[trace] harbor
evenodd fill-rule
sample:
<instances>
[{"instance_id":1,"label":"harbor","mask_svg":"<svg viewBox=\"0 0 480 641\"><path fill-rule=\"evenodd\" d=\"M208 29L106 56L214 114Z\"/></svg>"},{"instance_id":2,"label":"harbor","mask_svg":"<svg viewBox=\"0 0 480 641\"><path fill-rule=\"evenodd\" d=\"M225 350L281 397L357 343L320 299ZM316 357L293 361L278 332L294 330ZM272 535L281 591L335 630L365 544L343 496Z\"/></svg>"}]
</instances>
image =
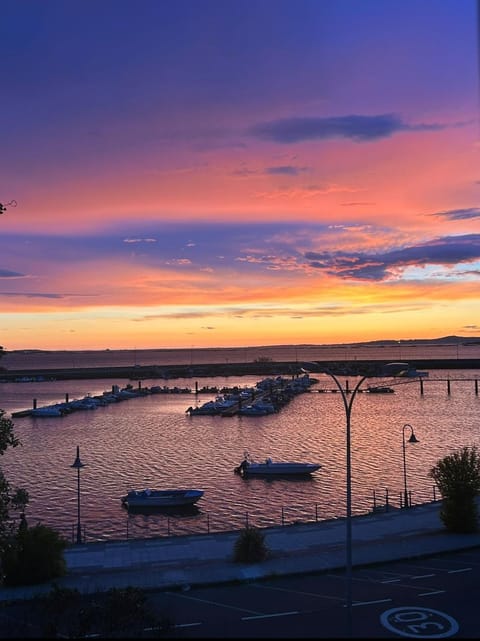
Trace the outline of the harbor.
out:
<instances>
[{"instance_id":1,"label":"harbor","mask_svg":"<svg viewBox=\"0 0 480 641\"><path fill-rule=\"evenodd\" d=\"M186 414L186 409L224 394L225 390L253 388L262 377L253 376L181 378L174 381L150 380L130 382L134 389L161 386L191 389L188 393L152 393L59 417L27 417L15 419L15 432L22 446L5 452L1 466L13 486L25 487L31 496L26 516L29 523L41 522L57 528L70 539L77 512L76 478L71 468L78 444L84 466L81 479L82 528L88 541L117 539L136 538L202 531L220 531L241 528L246 519L259 526L338 517L345 513L345 414L342 401L328 376L312 374L319 382L295 397L278 412L253 417L239 414L229 417ZM391 508L398 506L403 487L402 426L406 423L413 425L419 443L407 446L407 475L413 504L431 501L435 493L427 470L441 457L464 445L478 443L479 397L475 394L474 380L479 370L431 370L422 397L418 379L383 380L395 393L359 393L355 399L352 418L353 513L370 512L375 494L383 504L387 489ZM10 414L32 406L33 397L39 407L68 399L92 397L125 385L123 379L82 379L0 384L0 407ZM128 514L120 500L130 488L166 488L199 487L206 491L197 512L173 517L160 514ZM322 467L310 480L241 478L234 473L246 449L254 459L317 461ZM341 381L353 390L355 378L341 376ZM330 393L318 393L318 389L329 389ZM364 390L373 382L365 381Z\"/></svg>"},{"instance_id":2,"label":"harbor","mask_svg":"<svg viewBox=\"0 0 480 641\"><path fill-rule=\"evenodd\" d=\"M68 392L64 396L64 400L38 407L37 398L32 398L32 407L14 411L11 418L64 416L78 410L94 409L112 403L153 394L193 394L197 397L206 394L215 394L216 398L194 407L190 405L185 412L191 416L202 415L220 415L224 416L245 415L264 415L278 411L300 388L300 392L339 393L338 387L331 387L323 381L318 387L319 379L296 375L292 375L290 380L283 377L269 378L263 379L273 389L265 390L259 389L258 383L249 387L236 385L232 387L200 386L197 380L193 389L189 386L178 386L158 385L146 386L139 380L135 386L130 383L121 388L117 384L97 395L87 394L84 398L70 400ZM420 395L425 395L425 377L391 380L388 385L371 383L364 388L360 387L357 393L378 394L393 394L397 386L414 383L418 385ZM479 395L479 377L469 378L454 377L428 379L427 388L430 383L435 385L445 383L447 395L452 395L452 387L457 383L472 385L475 395ZM346 395L352 392L349 379L345 378L343 382ZM43 382L30 380L25 382ZM296 380L296 385L291 382Z\"/></svg>"},{"instance_id":3,"label":"harbor","mask_svg":"<svg viewBox=\"0 0 480 641\"><path fill-rule=\"evenodd\" d=\"M305 374L288 379L284 377L267 378L257 382L252 386L242 388L238 386L228 388L224 386L221 395L194 408L190 406L185 412L191 415L213 415L232 416L243 413L254 414L252 408L257 410L257 414L261 415L278 411L299 393L306 392L318 381ZM143 386L140 380L135 388L131 383L121 389L118 385L112 385L111 390L104 391L100 394L88 394L82 398L70 400L69 394L64 394L66 400L38 407L37 399L33 399L32 408L12 412L12 418L35 417L62 417L81 410L92 410L109 404L155 394L190 394L194 391L189 387L182 387L176 386L170 387L163 385ZM207 387L200 388L196 380L194 395L218 389Z\"/></svg>"}]
</instances>

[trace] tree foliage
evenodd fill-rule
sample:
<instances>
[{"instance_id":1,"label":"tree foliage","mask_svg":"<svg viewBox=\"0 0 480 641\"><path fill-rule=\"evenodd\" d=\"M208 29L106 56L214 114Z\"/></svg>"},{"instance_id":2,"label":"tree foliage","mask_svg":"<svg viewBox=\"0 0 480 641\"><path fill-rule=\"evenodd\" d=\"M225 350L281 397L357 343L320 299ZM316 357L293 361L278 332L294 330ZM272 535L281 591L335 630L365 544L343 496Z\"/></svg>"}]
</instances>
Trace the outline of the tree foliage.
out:
<instances>
[{"instance_id":1,"label":"tree foliage","mask_svg":"<svg viewBox=\"0 0 480 641\"><path fill-rule=\"evenodd\" d=\"M12 487L5 476L2 469L0 469L0 579L3 574L7 552L11 555L13 548L17 548L17 538L24 533L27 528L25 517L25 510L30 498L26 489ZM13 421L7 417L5 411L0 408L0 456L2 456L9 447L15 448L22 444L15 435ZM16 516L20 516L20 522L16 521L12 512L17 513Z\"/></svg>"},{"instance_id":2,"label":"tree foliage","mask_svg":"<svg viewBox=\"0 0 480 641\"><path fill-rule=\"evenodd\" d=\"M430 470L429 475L436 483L441 493L444 498L463 496L465 495L476 496L480 491L480 455L476 447L465 447L460 450L444 457Z\"/></svg>"},{"instance_id":3,"label":"tree foliage","mask_svg":"<svg viewBox=\"0 0 480 641\"><path fill-rule=\"evenodd\" d=\"M28 492L20 488L12 488L5 476L2 469L0 467L0 563L7 545L7 541L15 532L16 525L11 513L12 511L24 512L29 500ZM9 447L15 448L21 444L19 440L14 433L14 425L11 419L8 418L4 410L0 409L0 456L2 456Z\"/></svg>"},{"instance_id":4,"label":"tree foliage","mask_svg":"<svg viewBox=\"0 0 480 641\"><path fill-rule=\"evenodd\" d=\"M9 446L14 448L20 445L20 441L15 437L14 430L14 425L12 420L7 417L5 411L2 409L0 409L0 455L3 455Z\"/></svg>"},{"instance_id":5,"label":"tree foliage","mask_svg":"<svg viewBox=\"0 0 480 641\"><path fill-rule=\"evenodd\" d=\"M63 552L67 545L67 541L56 531L41 524L29 528L23 519L22 524L15 536L10 539L9 544L3 555L3 565L4 583L11 586L43 583L52 579L62 576L66 573L66 565Z\"/></svg>"},{"instance_id":6,"label":"tree foliage","mask_svg":"<svg viewBox=\"0 0 480 641\"><path fill-rule=\"evenodd\" d=\"M253 563L262 561L266 559L268 555L268 549L265 543L264 534L256 528L252 527L247 527L241 531L234 545L234 561L239 562Z\"/></svg>"},{"instance_id":7,"label":"tree foliage","mask_svg":"<svg viewBox=\"0 0 480 641\"><path fill-rule=\"evenodd\" d=\"M435 466L430 469L428 476L432 478L438 487L443 499L440 517L447 529L452 532L465 533L477 531L478 527L477 508L476 498L480 491L480 455L478 449L474 447L465 447L439 460Z\"/></svg>"}]
</instances>

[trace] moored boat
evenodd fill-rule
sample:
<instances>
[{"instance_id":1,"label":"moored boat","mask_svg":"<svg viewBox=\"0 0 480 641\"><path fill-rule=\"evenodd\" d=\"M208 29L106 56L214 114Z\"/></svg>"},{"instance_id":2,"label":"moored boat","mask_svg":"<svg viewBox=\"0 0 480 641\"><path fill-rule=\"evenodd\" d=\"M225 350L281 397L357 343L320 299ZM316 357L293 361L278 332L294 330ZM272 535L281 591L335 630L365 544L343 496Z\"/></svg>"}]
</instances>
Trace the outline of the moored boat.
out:
<instances>
[{"instance_id":1,"label":"moored boat","mask_svg":"<svg viewBox=\"0 0 480 641\"><path fill-rule=\"evenodd\" d=\"M305 462L274 462L271 458L267 458L262 462L253 462L247 454L239 466L234 469L235 473L239 474L245 477L254 475L263 476L302 476L309 475L321 468L321 464Z\"/></svg>"},{"instance_id":2,"label":"moored boat","mask_svg":"<svg viewBox=\"0 0 480 641\"><path fill-rule=\"evenodd\" d=\"M126 495L122 497L122 503L129 508L147 508L170 507L190 506L195 504L204 494L204 490L194 489L176 489L154 490L147 488L142 490L130 490Z\"/></svg>"}]
</instances>

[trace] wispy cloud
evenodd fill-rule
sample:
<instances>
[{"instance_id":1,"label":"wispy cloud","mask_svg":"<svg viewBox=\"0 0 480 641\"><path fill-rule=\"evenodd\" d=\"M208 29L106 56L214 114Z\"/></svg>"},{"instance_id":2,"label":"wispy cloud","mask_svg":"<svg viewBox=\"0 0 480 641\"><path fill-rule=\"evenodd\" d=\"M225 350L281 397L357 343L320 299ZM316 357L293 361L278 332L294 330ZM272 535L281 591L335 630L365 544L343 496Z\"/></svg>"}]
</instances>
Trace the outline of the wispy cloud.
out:
<instances>
[{"instance_id":1,"label":"wispy cloud","mask_svg":"<svg viewBox=\"0 0 480 641\"><path fill-rule=\"evenodd\" d=\"M249 130L250 134L257 138L286 144L309 140L324 140L334 138L345 138L360 142L366 142L389 137L397 133L407 131L432 131L446 128L446 125L438 124L420 124L410 125L402 121L400 117L394 114L382 114L373 116L354 115L331 117L296 117L280 119L256 124Z\"/></svg>"},{"instance_id":2,"label":"wispy cloud","mask_svg":"<svg viewBox=\"0 0 480 641\"><path fill-rule=\"evenodd\" d=\"M290 165L281 166L267 167L264 173L275 175L285 175L296 176L304 172L308 171L308 168L304 167L297 167Z\"/></svg>"},{"instance_id":3,"label":"wispy cloud","mask_svg":"<svg viewBox=\"0 0 480 641\"><path fill-rule=\"evenodd\" d=\"M436 212L429 215L436 217L443 218L447 220L468 220L478 218L480 218L480 208L476 207L470 207L472 208L459 209Z\"/></svg>"},{"instance_id":4,"label":"wispy cloud","mask_svg":"<svg viewBox=\"0 0 480 641\"><path fill-rule=\"evenodd\" d=\"M21 278L25 277L25 275L21 273L4 269L0 269L0 278Z\"/></svg>"},{"instance_id":5,"label":"wispy cloud","mask_svg":"<svg viewBox=\"0 0 480 641\"><path fill-rule=\"evenodd\" d=\"M18 297L19 298L38 298L57 299L61 299L66 297L62 294L50 293L26 292L21 293L19 292L4 292L0 291L0 296L10 298Z\"/></svg>"}]
</instances>

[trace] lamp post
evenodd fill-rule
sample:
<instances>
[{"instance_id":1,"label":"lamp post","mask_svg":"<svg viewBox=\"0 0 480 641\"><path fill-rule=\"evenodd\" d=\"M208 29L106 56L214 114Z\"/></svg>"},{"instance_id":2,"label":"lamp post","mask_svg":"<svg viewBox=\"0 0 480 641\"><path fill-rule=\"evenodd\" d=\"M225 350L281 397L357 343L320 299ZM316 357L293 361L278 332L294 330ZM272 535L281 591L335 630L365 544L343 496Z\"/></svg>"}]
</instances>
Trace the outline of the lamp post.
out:
<instances>
[{"instance_id":1,"label":"lamp post","mask_svg":"<svg viewBox=\"0 0 480 641\"><path fill-rule=\"evenodd\" d=\"M407 428L411 430L411 434L408 440L409 443L417 443L419 442L415 435L413 428L410 424L404 424L402 431L403 457L403 463L404 485L404 507L409 507L410 503L408 495L407 481L406 460L406 454L405 431Z\"/></svg>"},{"instance_id":2,"label":"lamp post","mask_svg":"<svg viewBox=\"0 0 480 641\"><path fill-rule=\"evenodd\" d=\"M359 389L368 376L362 376L356 384L348 399L346 393L337 376L327 370L326 373L333 379L341 394L344 406L346 419L346 593L347 615L347 633L348 637L352 637L352 507L351 474L351 414L353 402Z\"/></svg>"},{"instance_id":3,"label":"lamp post","mask_svg":"<svg viewBox=\"0 0 480 641\"><path fill-rule=\"evenodd\" d=\"M326 369L321 370L332 378L341 394L345 411L346 421L346 596L347 618L347 636L352 637L352 503L351 460L351 415L353 403L358 391L363 383L367 378L380 377L392 377L404 375L406 366L408 370L408 364L395 362L382 365L378 373L374 372L362 375L351 392L345 390L336 375ZM303 366L313 365L320 368L320 363L308 363ZM349 399L346 393L350 393Z\"/></svg>"},{"instance_id":4,"label":"lamp post","mask_svg":"<svg viewBox=\"0 0 480 641\"><path fill-rule=\"evenodd\" d=\"M79 446L77 446L76 457L75 461L70 467L77 469L77 526L76 543L81 545L82 541L81 525L80 510L80 469L85 466L80 459Z\"/></svg>"}]
</instances>

